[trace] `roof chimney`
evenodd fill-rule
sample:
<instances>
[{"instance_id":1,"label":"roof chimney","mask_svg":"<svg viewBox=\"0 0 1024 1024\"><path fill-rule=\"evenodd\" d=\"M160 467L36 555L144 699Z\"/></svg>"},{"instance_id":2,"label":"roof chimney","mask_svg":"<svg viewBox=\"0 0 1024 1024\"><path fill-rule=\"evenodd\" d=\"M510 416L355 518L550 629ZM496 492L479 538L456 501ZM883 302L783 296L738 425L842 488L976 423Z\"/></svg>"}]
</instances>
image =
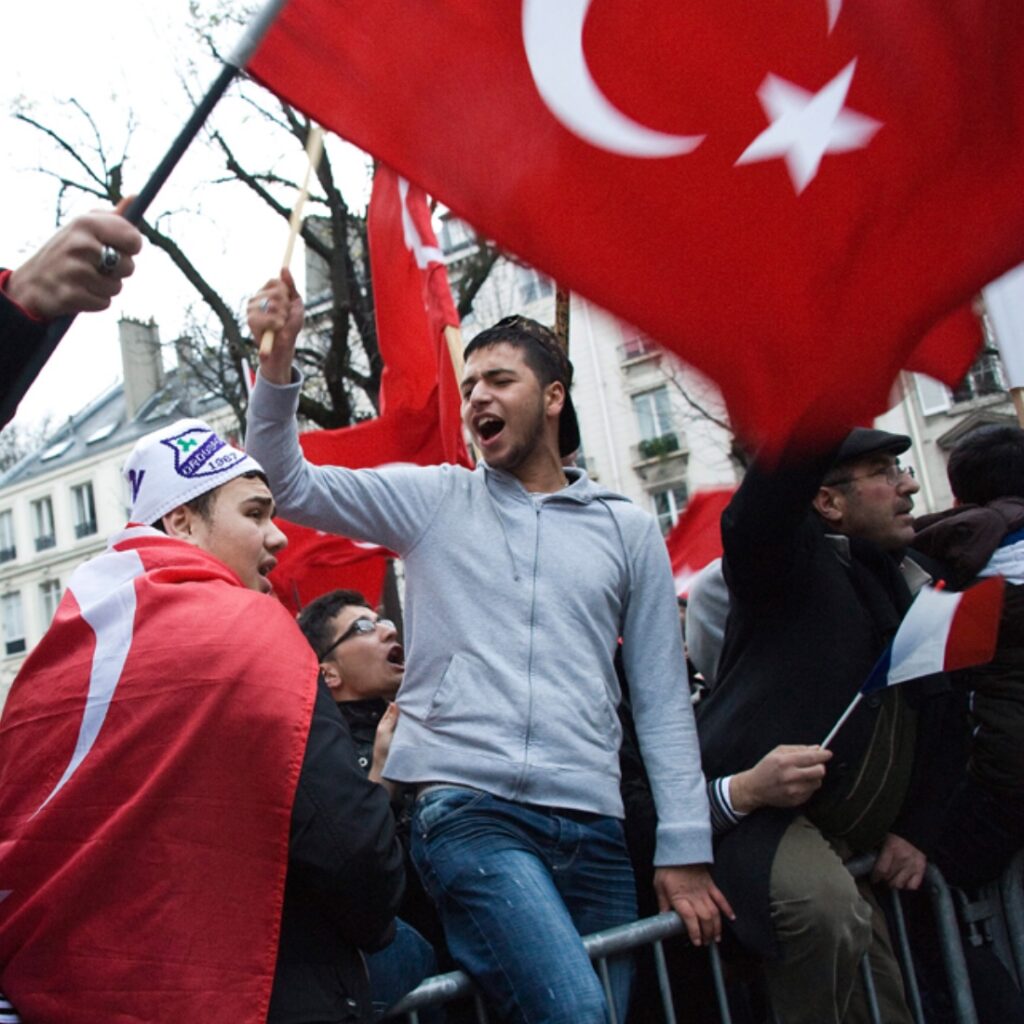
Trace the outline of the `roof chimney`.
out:
<instances>
[{"instance_id":1,"label":"roof chimney","mask_svg":"<svg viewBox=\"0 0 1024 1024\"><path fill-rule=\"evenodd\" d=\"M124 386L127 417L133 419L141 407L163 384L163 369L158 328L155 322L151 320L147 323L125 317L119 321L119 332L124 378Z\"/></svg>"}]
</instances>

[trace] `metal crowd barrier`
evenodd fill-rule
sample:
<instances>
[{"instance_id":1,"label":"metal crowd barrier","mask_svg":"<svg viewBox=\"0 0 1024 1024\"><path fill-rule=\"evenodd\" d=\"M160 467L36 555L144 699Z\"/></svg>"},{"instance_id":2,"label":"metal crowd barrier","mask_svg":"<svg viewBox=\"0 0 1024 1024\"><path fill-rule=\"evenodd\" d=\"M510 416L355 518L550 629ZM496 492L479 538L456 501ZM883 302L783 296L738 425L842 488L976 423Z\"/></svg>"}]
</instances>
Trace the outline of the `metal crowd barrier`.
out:
<instances>
[{"instance_id":1,"label":"metal crowd barrier","mask_svg":"<svg viewBox=\"0 0 1024 1024\"><path fill-rule=\"evenodd\" d=\"M647 946L652 947L665 1024L676 1024L677 1018L672 996L663 943L668 939L685 933L681 920L674 913L668 912L586 937L583 942L602 980L610 1010L610 1024L626 1024L617 1020L610 992L608 959ZM929 894L938 946L957 1024L978 1024L961 937L954 894L935 865L927 865L924 887ZM1019 981L1024 978L1024 851L1019 853L996 888L1000 907L969 902L960 893L961 915L967 928L986 914L997 914L1005 931L1005 954ZM391 1009L387 1019L403 1017L411 1024L419 1024L421 1011L460 999L473 998L478 1024L489 1024L486 1005L470 979L460 970L428 979ZM900 892L889 890L893 944L903 975L908 1005L916 1024L926 1024ZM718 946L707 948L720 1024L734 1024ZM869 962L866 955L860 966L870 1018L873 1024L882 1024ZM866 854L846 864L856 879L869 876L876 858Z\"/></svg>"}]
</instances>

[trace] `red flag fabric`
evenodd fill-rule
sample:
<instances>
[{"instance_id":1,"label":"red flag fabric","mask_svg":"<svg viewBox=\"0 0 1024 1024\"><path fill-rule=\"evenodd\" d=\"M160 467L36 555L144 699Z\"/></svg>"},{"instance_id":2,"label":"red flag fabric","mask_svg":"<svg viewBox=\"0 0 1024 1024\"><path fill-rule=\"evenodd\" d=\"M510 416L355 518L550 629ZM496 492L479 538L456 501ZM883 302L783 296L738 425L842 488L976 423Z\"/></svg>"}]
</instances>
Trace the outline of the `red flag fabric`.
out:
<instances>
[{"instance_id":1,"label":"red flag fabric","mask_svg":"<svg viewBox=\"0 0 1024 1024\"><path fill-rule=\"evenodd\" d=\"M295 615L316 598L334 589L343 588L361 592L372 608L378 606L382 597L387 558L395 557L384 548L331 535L280 519L276 522L288 538L288 546L282 554L285 566L279 565L271 575L270 579L281 602Z\"/></svg>"},{"instance_id":2,"label":"red flag fabric","mask_svg":"<svg viewBox=\"0 0 1024 1024\"><path fill-rule=\"evenodd\" d=\"M14 681L0 724L0 987L25 1021L102 1024L115 1020L185 1020L230 1024L263 1024L267 1015L278 945L292 805L315 699L317 660L286 612L274 599L244 588L222 563L198 549L143 526L116 536L107 551L75 571L51 627Z\"/></svg>"},{"instance_id":3,"label":"red flag fabric","mask_svg":"<svg viewBox=\"0 0 1024 1024\"><path fill-rule=\"evenodd\" d=\"M432 228L426 195L382 164L377 170L369 208L369 239L378 341L384 365L380 391L381 416L341 430L306 432L300 439L306 458L317 464L332 464L358 468L400 462L429 465L447 462L471 466L462 433L459 393L443 331L459 325L443 259ZM373 607L380 602L386 557L394 557L385 550L278 521L290 540L270 578L279 597L294 612L324 592L339 587L361 591Z\"/></svg>"},{"instance_id":4,"label":"red flag fabric","mask_svg":"<svg viewBox=\"0 0 1024 1024\"><path fill-rule=\"evenodd\" d=\"M251 59L248 70L278 94L418 183L483 232L560 281L639 326L711 377L724 392L733 423L747 439L778 444L790 436L839 435L883 409L890 385L930 327L1024 255L1024 5L1003 0L856 0L714 0L629 2L625 0L347 0L290 0ZM438 73L449 54L458 54L457 72Z\"/></svg>"},{"instance_id":5,"label":"red flag fabric","mask_svg":"<svg viewBox=\"0 0 1024 1024\"><path fill-rule=\"evenodd\" d=\"M698 492L691 497L684 511L666 538L678 596L686 596L693 579L701 569L723 553L720 523L721 515L734 493L734 487Z\"/></svg>"},{"instance_id":6,"label":"red flag fabric","mask_svg":"<svg viewBox=\"0 0 1024 1024\"><path fill-rule=\"evenodd\" d=\"M972 302L963 306L936 324L914 350L907 362L905 369L925 374L954 389L961 382L980 352L984 338L981 322L975 312Z\"/></svg>"}]
</instances>

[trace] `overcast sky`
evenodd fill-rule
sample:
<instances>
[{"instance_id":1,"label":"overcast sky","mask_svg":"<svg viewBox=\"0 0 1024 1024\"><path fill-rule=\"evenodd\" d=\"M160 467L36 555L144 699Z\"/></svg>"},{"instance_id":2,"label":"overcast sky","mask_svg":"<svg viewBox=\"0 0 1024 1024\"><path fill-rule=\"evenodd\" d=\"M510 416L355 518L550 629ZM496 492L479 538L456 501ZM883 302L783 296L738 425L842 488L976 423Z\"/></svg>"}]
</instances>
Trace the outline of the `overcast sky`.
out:
<instances>
[{"instance_id":1,"label":"overcast sky","mask_svg":"<svg viewBox=\"0 0 1024 1024\"><path fill-rule=\"evenodd\" d=\"M13 119L12 110L23 102L33 116L55 127L87 152L89 126L65 101L74 98L94 116L115 157L123 146L130 117L135 122L124 181L125 191L139 191L191 110L182 83L189 76L189 59L201 55L200 47L188 28L188 0L107 0L103 5L86 5L73 0L39 0L6 8L0 40L0 209L3 225L0 266L16 266L55 230L58 183L35 170L39 165L71 170L71 160L39 133ZM210 184L220 171L209 150L197 144L178 168L150 211L172 211L171 234L184 240L193 259L237 308L245 295L274 272L284 248L286 226L235 191ZM143 251L134 276L108 312L79 317L19 409L17 422L33 424L48 414L59 420L75 411L121 376L116 324L121 315L157 320L164 341L172 340L184 324L184 308L197 299L163 253ZM365 159L353 151L347 158L347 197L354 206L366 202L361 176ZM268 143L266 161L300 178L302 159L280 143ZM221 107L222 127L239 132L240 107ZM192 82L205 88L216 70L204 62ZM89 198L72 198L68 208L83 212L96 206ZM249 153L260 153L261 133L248 132Z\"/></svg>"}]
</instances>

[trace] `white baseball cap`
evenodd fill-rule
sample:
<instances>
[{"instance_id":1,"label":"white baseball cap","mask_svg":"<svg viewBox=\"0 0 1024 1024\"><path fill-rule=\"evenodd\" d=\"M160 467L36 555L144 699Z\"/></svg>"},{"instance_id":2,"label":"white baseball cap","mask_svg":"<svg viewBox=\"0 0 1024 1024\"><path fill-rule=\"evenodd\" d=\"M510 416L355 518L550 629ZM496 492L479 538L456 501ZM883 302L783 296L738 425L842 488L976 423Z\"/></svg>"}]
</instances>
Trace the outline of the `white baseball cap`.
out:
<instances>
[{"instance_id":1,"label":"white baseball cap","mask_svg":"<svg viewBox=\"0 0 1024 1024\"><path fill-rule=\"evenodd\" d=\"M264 471L257 461L243 451L229 444L216 434L208 424L198 419L182 419L140 439L126 461L123 474L129 485L132 521L151 525L173 509L246 473Z\"/></svg>"}]
</instances>

